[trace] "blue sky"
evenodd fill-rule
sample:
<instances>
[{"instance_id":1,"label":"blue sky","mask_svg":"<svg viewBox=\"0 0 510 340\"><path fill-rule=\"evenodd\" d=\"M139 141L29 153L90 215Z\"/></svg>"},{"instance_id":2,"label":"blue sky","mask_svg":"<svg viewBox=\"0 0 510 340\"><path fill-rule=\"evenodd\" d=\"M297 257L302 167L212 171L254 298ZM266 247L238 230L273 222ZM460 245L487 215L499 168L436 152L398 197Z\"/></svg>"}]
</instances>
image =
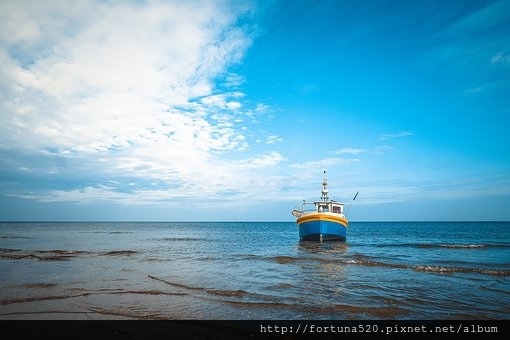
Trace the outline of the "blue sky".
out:
<instances>
[{"instance_id":1,"label":"blue sky","mask_svg":"<svg viewBox=\"0 0 510 340\"><path fill-rule=\"evenodd\" d=\"M360 192L347 217L353 221L382 220L510 220L510 15L510 1L176 1L18 1L0 1L0 220L145 220L292 221L291 210L303 200L319 199L323 170L328 172L330 197L350 205L355 192Z\"/></svg>"}]
</instances>

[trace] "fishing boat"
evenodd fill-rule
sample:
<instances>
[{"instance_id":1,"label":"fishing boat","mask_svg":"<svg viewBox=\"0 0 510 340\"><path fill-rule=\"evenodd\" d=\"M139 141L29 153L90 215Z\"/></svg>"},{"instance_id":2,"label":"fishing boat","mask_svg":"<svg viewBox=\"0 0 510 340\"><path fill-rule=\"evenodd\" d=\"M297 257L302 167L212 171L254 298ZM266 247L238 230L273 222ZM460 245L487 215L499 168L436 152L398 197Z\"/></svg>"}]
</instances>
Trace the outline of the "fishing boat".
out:
<instances>
[{"instance_id":1,"label":"fishing boat","mask_svg":"<svg viewBox=\"0 0 510 340\"><path fill-rule=\"evenodd\" d=\"M324 176L322 184L321 197L321 201L309 202L303 201L301 207L293 210L292 215L296 217L296 222L299 229L299 236L301 241L344 241L346 238L346 233L348 224L348 220L344 214L344 204L330 199L327 187L327 182L326 171L324 171Z\"/></svg>"}]
</instances>

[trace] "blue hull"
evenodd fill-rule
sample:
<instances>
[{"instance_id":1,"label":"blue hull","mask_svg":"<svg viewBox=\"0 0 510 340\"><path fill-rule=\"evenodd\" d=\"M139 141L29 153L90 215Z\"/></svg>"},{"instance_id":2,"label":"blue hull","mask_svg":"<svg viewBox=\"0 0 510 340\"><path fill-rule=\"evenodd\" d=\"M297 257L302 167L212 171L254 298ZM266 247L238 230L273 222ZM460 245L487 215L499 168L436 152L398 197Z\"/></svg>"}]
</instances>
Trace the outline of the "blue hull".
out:
<instances>
[{"instance_id":1,"label":"blue hull","mask_svg":"<svg viewBox=\"0 0 510 340\"><path fill-rule=\"evenodd\" d=\"M305 241L346 241L346 227L342 224L329 221L319 220L310 221L299 224L299 232L300 240Z\"/></svg>"}]
</instances>

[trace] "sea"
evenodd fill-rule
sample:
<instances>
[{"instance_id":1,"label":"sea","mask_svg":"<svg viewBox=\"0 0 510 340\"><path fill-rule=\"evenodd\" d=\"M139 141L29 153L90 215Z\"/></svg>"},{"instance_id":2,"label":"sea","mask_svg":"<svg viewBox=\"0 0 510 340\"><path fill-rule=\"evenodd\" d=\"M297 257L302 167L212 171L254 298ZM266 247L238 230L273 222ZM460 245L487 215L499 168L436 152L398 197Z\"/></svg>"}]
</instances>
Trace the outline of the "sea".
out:
<instances>
[{"instance_id":1,"label":"sea","mask_svg":"<svg viewBox=\"0 0 510 340\"><path fill-rule=\"evenodd\" d=\"M299 242L297 225L293 222L4 222L0 224L0 319L66 319L79 320L101 319L242 320L417 320L510 319L510 222L353 222L349 225L346 242Z\"/></svg>"}]
</instances>

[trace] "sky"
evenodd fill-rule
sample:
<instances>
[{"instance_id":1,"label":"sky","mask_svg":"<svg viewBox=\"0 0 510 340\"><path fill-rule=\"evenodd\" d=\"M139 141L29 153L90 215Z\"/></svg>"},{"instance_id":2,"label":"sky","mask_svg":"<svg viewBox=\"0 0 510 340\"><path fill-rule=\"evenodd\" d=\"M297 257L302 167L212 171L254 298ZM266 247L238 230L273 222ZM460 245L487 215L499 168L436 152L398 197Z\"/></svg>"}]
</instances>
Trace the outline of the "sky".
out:
<instances>
[{"instance_id":1,"label":"sky","mask_svg":"<svg viewBox=\"0 0 510 340\"><path fill-rule=\"evenodd\" d=\"M323 171L327 171L331 199L345 202L350 221L461 220L510 220L510 1L414 1L291 1L114 1L48 1L0 0L0 221L63 220L170 221L294 221L290 211L304 201L319 200Z\"/></svg>"}]
</instances>

